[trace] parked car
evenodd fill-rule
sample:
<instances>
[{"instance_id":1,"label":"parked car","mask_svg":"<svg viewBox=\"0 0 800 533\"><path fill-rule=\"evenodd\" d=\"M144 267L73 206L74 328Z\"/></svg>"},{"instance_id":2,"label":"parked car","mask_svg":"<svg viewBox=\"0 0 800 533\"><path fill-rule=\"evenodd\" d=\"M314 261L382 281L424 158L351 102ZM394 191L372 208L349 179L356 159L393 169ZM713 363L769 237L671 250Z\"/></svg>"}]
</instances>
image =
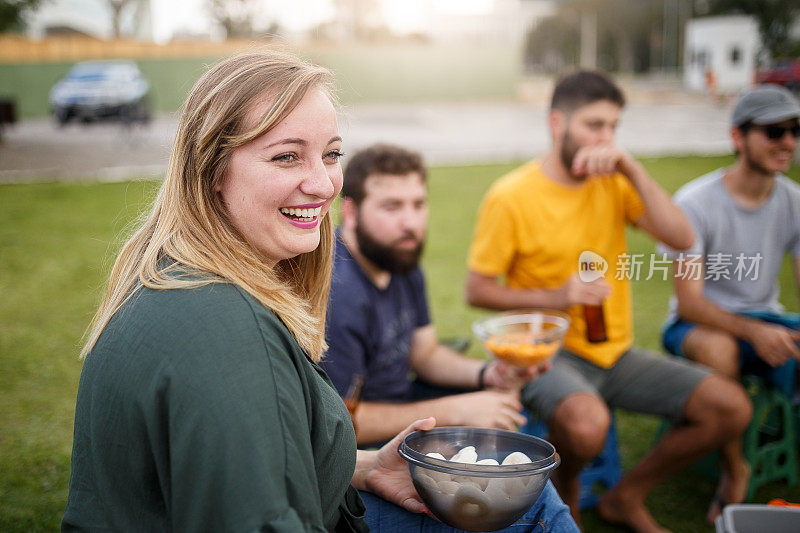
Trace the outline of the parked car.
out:
<instances>
[{"instance_id":1,"label":"parked car","mask_svg":"<svg viewBox=\"0 0 800 533\"><path fill-rule=\"evenodd\" d=\"M85 122L104 119L117 120L125 122L146 122L150 120L149 84L133 61L86 61L77 63L71 68L67 75L56 83L51 90L49 100L54 117L59 124L64 124L73 118Z\"/></svg>"},{"instance_id":2,"label":"parked car","mask_svg":"<svg viewBox=\"0 0 800 533\"><path fill-rule=\"evenodd\" d=\"M770 68L757 71L756 78L756 83L771 83L784 86L793 91L800 92L800 59L780 59L773 62Z\"/></svg>"},{"instance_id":3,"label":"parked car","mask_svg":"<svg viewBox=\"0 0 800 533\"><path fill-rule=\"evenodd\" d=\"M14 124L17 122L16 105L13 99L6 97L0 96L0 144L3 140L4 127L9 124Z\"/></svg>"}]
</instances>

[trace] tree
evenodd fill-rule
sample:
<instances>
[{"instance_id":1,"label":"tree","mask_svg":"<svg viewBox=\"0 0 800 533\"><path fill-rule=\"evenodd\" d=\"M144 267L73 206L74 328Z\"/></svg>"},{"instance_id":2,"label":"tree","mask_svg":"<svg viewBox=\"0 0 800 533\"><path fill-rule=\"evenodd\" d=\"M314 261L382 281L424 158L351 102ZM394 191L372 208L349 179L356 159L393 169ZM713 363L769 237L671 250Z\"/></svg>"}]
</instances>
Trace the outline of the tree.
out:
<instances>
[{"instance_id":1,"label":"tree","mask_svg":"<svg viewBox=\"0 0 800 533\"><path fill-rule=\"evenodd\" d=\"M684 0L670 0L673 11L665 9L664 0L561 0L553 16L540 22L527 36L525 52L526 68L531 69L541 69L551 72L579 64L581 40L587 37L580 27L585 14L590 14L595 26L597 58L596 66L608 71L643 72L655 67L670 68L678 64L677 51L682 29L680 22L674 20L682 13L676 4Z\"/></svg>"},{"instance_id":2,"label":"tree","mask_svg":"<svg viewBox=\"0 0 800 533\"><path fill-rule=\"evenodd\" d=\"M793 50L797 48L797 43L790 39L790 30L794 21L800 14L800 4L795 0L710 0L710 14L721 14L740 13L752 15L757 19L763 45L769 52L772 57L790 56Z\"/></svg>"},{"instance_id":3,"label":"tree","mask_svg":"<svg viewBox=\"0 0 800 533\"><path fill-rule=\"evenodd\" d=\"M378 0L336 0L335 5L337 12L337 21L342 24L349 36L357 40L367 40L378 29L384 26L381 16Z\"/></svg>"},{"instance_id":4,"label":"tree","mask_svg":"<svg viewBox=\"0 0 800 533\"><path fill-rule=\"evenodd\" d=\"M579 57L580 29L577 18L561 12L540 22L527 36L525 44L524 56L527 70L543 70L547 72L557 72L568 66L577 65Z\"/></svg>"},{"instance_id":5,"label":"tree","mask_svg":"<svg viewBox=\"0 0 800 533\"><path fill-rule=\"evenodd\" d=\"M121 23L121 11L135 0L107 0L108 4L112 11L112 18L113 34L114 38L119 38L121 35L121 31L120 27Z\"/></svg>"},{"instance_id":6,"label":"tree","mask_svg":"<svg viewBox=\"0 0 800 533\"><path fill-rule=\"evenodd\" d=\"M257 15L258 0L207 0L207 5L212 18L225 29L227 38L235 38L252 37L254 33L253 22Z\"/></svg>"},{"instance_id":7,"label":"tree","mask_svg":"<svg viewBox=\"0 0 800 533\"><path fill-rule=\"evenodd\" d=\"M24 17L27 12L35 10L43 0L0 0L0 33L21 29L24 23Z\"/></svg>"}]
</instances>

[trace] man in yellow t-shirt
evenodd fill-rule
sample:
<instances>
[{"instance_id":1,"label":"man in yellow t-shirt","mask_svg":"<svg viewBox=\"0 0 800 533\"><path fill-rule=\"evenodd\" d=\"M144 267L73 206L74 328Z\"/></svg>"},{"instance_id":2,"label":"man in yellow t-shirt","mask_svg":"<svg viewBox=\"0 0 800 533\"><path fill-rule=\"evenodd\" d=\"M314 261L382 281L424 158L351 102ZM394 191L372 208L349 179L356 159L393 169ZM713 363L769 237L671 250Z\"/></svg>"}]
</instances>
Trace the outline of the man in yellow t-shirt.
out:
<instances>
[{"instance_id":1,"label":"man in yellow t-shirt","mask_svg":"<svg viewBox=\"0 0 800 533\"><path fill-rule=\"evenodd\" d=\"M578 472L602 450L610 421L610 407L666 416L679 424L598 503L602 518L641 531L663 531L644 506L645 496L657 483L704 454L740 437L749 422L752 409L740 385L689 362L634 349L630 284L625 276L603 275L609 264L614 268L626 253L625 225L632 224L675 249L690 247L694 238L688 220L639 162L614 144L614 134L625 99L614 82L598 72L580 71L560 79L554 91L548 121L553 145L541 161L530 162L495 182L483 201L470 254L466 294L470 304L491 309L509 309L539 307L565 309L572 318L563 349L553 361L553 368L523 390L523 402L546 421L551 439L563 461L553 480L578 522ZM600 306L606 330L598 338L588 333L584 308ZM718 497L724 497L732 481L728 472L720 482Z\"/></svg>"}]
</instances>

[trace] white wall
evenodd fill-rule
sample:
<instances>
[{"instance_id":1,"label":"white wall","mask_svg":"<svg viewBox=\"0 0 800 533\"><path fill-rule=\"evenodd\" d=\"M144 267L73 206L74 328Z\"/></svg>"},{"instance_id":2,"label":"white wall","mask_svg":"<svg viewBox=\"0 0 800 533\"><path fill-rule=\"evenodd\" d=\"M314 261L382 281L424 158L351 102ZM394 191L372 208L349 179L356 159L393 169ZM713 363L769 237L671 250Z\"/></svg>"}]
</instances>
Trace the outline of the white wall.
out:
<instances>
[{"instance_id":1,"label":"white wall","mask_svg":"<svg viewBox=\"0 0 800 533\"><path fill-rule=\"evenodd\" d=\"M706 91L706 72L709 68L716 78L717 88L720 93L735 93L751 85L753 81L756 67L756 57L761 46L757 23L752 16L724 16L694 19L687 21L684 54L684 83L687 88L694 91Z\"/></svg>"}]
</instances>

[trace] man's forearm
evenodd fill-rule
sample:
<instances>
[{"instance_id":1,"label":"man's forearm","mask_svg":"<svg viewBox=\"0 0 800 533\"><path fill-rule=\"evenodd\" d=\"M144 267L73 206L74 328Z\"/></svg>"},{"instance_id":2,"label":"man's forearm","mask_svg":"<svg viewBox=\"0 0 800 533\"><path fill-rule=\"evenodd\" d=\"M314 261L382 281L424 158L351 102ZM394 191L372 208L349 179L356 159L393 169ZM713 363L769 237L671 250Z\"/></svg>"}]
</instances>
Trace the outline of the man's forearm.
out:
<instances>
[{"instance_id":1,"label":"man's forearm","mask_svg":"<svg viewBox=\"0 0 800 533\"><path fill-rule=\"evenodd\" d=\"M493 279L479 280L480 276L471 274L466 287L466 300L472 306L495 310L505 310L540 307L542 308L561 309L565 308L564 294L561 288L551 289L519 289L507 287L499 284Z\"/></svg>"},{"instance_id":2,"label":"man's forearm","mask_svg":"<svg viewBox=\"0 0 800 533\"><path fill-rule=\"evenodd\" d=\"M478 374L485 361L468 357L446 346L439 344L429 356L412 365L412 369L416 372L417 376L430 383L439 386L466 389L478 389Z\"/></svg>"},{"instance_id":3,"label":"man's forearm","mask_svg":"<svg viewBox=\"0 0 800 533\"><path fill-rule=\"evenodd\" d=\"M668 193L655 181L638 161L633 160L626 169L625 173L640 196L644 205L651 227L647 228L653 233L655 237L672 248L682 250L689 248L693 243L693 231L688 220L679 207L675 205Z\"/></svg>"},{"instance_id":4,"label":"man's forearm","mask_svg":"<svg viewBox=\"0 0 800 533\"><path fill-rule=\"evenodd\" d=\"M437 425L457 425L461 422L454 419L452 410L446 406L450 400L448 397L417 402L397 403L361 402L356 411L357 441L359 446L373 443L386 441L392 438L414 421L432 416L436 417Z\"/></svg>"},{"instance_id":5,"label":"man's forearm","mask_svg":"<svg viewBox=\"0 0 800 533\"><path fill-rule=\"evenodd\" d=\"M691 298L678 298L678 312L681 318L690 322L722 330L737 338L746 339L752 326L753 320L722 309L704 297L695 297Z\"/></svg>"}]
</instances>

